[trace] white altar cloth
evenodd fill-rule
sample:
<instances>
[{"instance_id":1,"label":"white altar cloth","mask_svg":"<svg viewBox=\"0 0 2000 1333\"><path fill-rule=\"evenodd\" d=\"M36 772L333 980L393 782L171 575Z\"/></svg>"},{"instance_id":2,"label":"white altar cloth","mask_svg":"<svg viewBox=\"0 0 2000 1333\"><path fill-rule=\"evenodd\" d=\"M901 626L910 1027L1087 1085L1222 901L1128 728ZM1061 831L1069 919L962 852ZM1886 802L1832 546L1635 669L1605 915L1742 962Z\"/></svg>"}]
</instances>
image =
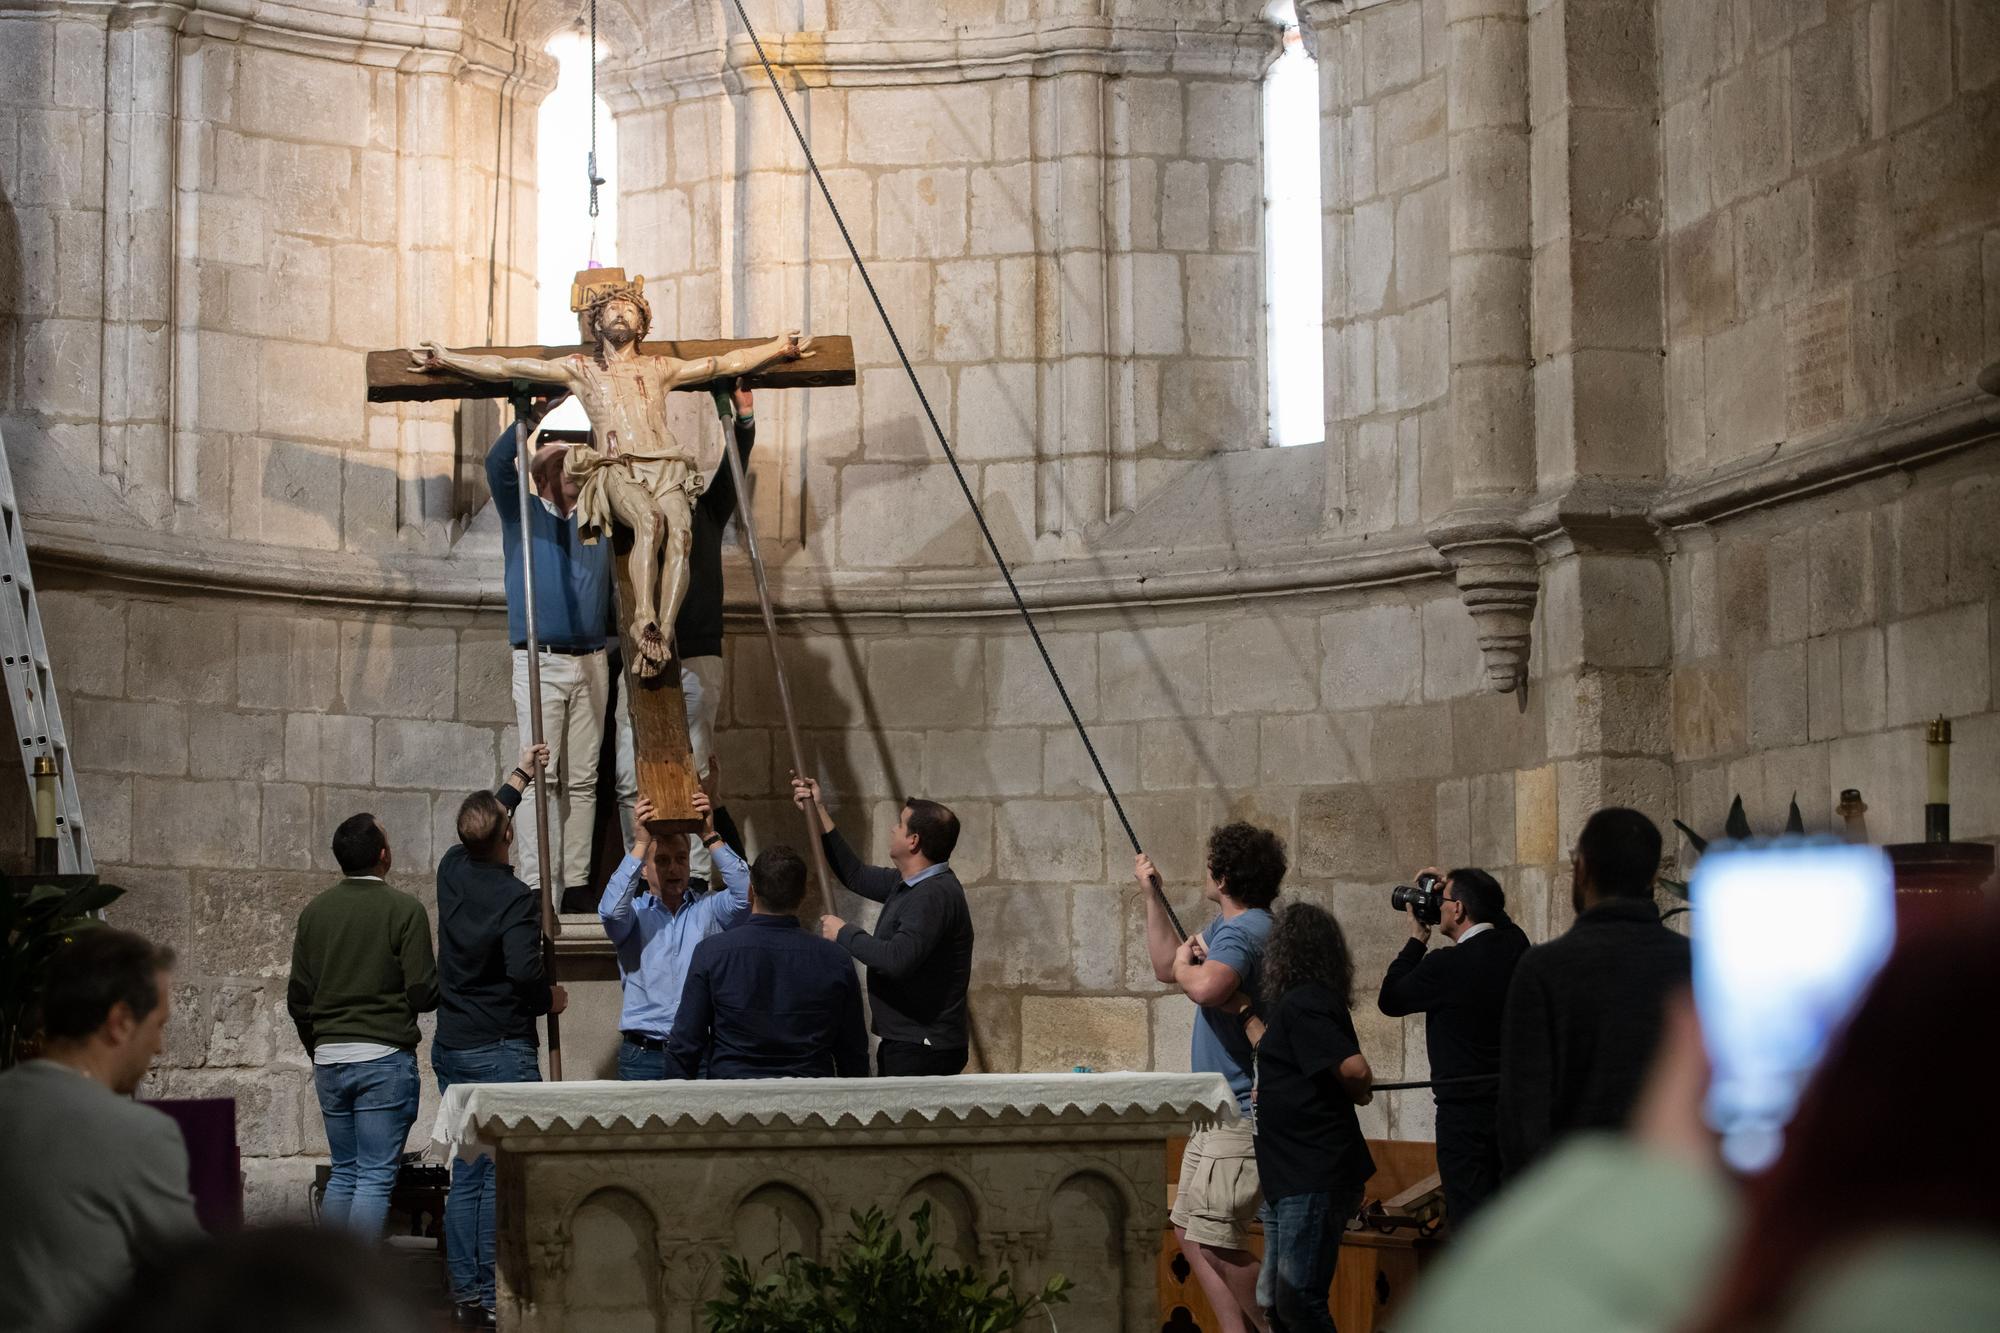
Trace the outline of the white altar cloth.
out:
<instances>
[{"instance_id":1,"label":"white altar cloth","mask_svg":"<svg viewBox=\"0 0 2000 1333\"><path fill-rule=\"evenodd\" d=\"M1087 1074L991 1074L902 1078L456 1084L443 1096L431 1136L450 1153L475 1156L504 1134L553 1130L609 1133L729 1128L882 1128L918 1125L1049 1125L1132 1116L1170 1118L1202 1125L1236 1121L1237 1103L1219 1074L1091 1073Z\"/></svg>"}]
</instances>

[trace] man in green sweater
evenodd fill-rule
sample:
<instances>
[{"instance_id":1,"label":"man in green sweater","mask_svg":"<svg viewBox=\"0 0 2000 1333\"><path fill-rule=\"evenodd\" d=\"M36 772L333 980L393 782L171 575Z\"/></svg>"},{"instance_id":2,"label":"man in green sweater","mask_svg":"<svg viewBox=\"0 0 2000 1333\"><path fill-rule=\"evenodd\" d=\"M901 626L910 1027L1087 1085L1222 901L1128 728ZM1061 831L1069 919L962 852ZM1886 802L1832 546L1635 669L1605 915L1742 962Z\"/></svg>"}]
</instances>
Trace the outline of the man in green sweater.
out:
<instances>
[{"instance_id":1,"label":"man in green sweater","mask_svg":"<svg viewBox=\"0 0 2000 1333\"><path fill-rule=\"evenodd\" d=\"M381 1233L401 1154L418 1111L417 1015L438 1007L439 989L429 920L419 900L385 883L393 860L385 832L372 814L356 814L336 829L331 849L346 878L308 903L297 923L287 1005L311 1060L333 1166L321 1207L324 1221L373 1238Z\"/></svg>"}]
</instances>

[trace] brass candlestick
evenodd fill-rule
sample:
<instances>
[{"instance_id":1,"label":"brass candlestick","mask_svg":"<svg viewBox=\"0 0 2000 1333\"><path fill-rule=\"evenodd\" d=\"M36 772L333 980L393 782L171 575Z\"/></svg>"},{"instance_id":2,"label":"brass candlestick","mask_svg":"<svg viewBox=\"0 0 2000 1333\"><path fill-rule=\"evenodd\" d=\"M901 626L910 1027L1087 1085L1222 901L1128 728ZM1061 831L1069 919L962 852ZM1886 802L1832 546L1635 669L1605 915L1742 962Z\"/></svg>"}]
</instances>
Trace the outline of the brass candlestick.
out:
<instances>
[{"instance_id":1,"label":"brass candlestick","mask_svg":"<svg viewBox=\"0 0 2000 1333\"><path fill-rule=\"evenodd\" d=\"M1845 841L1852 844L1866 844L1869 840L1864 817L1868 809L1859 789L1842 789L1836 812L1842 821L1842 836Z\"/></svg>"}]
</instances>

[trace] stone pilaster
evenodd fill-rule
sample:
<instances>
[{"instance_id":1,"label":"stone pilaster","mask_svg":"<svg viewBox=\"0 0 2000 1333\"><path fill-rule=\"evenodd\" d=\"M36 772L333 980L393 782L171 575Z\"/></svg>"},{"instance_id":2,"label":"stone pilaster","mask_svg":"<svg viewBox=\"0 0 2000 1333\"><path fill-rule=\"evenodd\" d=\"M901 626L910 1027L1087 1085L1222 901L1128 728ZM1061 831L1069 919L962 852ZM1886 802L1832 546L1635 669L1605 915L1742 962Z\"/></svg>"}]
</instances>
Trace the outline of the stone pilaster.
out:
<instances>
[{"instance_id":1,"label":"stone pilaster","mask_svg":"<svg viewBox=\"0 0 2000 1333\"><path fill-rule=\"evenodd\" d=\"M1328 529L1337 531L1344 515L1349 457L1353 444L1353 407L1358 397L1354 357L1349 352L1348 242L1352 226L1355 186L1350 167L1355 127L1341 27L1348 14L1347 0L1305 0L1296 6L1303 46L1314 59L1319 78L1323 340L1328 514ZM1372 396L1372 363L1366 369Z\"/></svg>"},{"instance_id":2,"label":"stone pilaster","mask_svg":"<svg viewBox=\"0 0 2000 1333\"><path fill-rule=\"evenodd\" d=\"M1449 0L1446 7L1449 48L1446 113L1449 165L1450 398L1447 416L1452 508L1429 528L1430 543L1450 562L1463 600L1475 620L1488 683L1496 691L1511 692L1524 683L1538 580L1534 550L1520 528L1520 517L1535 489L1534 419L1536 407L1529 370L1529 166L1526 14L1521 0Z\"/></svg>"},{"instance_id":3,"label":"stone pilaster","mask_svg":"<svg viewBox=\"0 0 2000 1333\"><path fill-rule=\"evenodd\" d=\"M1628 806L1648 814L1664 831L1675 804L1670 691L1672 637L1667 568L1641 529L1628 546L1582 545L1565 534L1544 543L1544 596L1541 612L1546 659L1538 675L1543 694L1548 756L1554 768L1557 888L1564 882L1563 857L1591 813L1606 806ZM1568 919L1559 891L1551 905L1551 930L1559 930Z\"/></svg>"},{"instance_id":4,"label":"stone pilaster","mask_svg":"<svg viewBox=\"0 0 2000 1333\"><path fill-rule=\"evenodd\" d=\"M1532 0L1528 58L1533 155L1535 453L1544 494L1602 481L1656 483L1664 467L1660 116L1654 31L1656 6L1649 0Z\"/></svg>"},{"instance_id":5,"label":"stone pilaster","mask_svg":"<svg viewBox=\"0 0 2000 1333\"><path fill-rule=\"evenodd\" d=\"M1447 74L1447 112L1450 194L1450 401L1448 420L1455 508L1519 501L1534 492L1533 403L1529 373L1529 149L1527 129L1527 31L1523 0L1446 0L1450 58Z\"/></svg>"},{"instance_id":6,"label":"stone pilaster","mask_svg":"<svg viewBox=\"0 0 2000 1333\"><path fill-rule=\"evenodd\" d=\"M173 448L174 155L177 46L174 27L180 7L133 6L116 14L105 40L106 150L104 209L101 471L124 482L127 500L157 522L177 503L193 499L195 479L194 456L177 457Z\"/></svg>"}]
</instances>

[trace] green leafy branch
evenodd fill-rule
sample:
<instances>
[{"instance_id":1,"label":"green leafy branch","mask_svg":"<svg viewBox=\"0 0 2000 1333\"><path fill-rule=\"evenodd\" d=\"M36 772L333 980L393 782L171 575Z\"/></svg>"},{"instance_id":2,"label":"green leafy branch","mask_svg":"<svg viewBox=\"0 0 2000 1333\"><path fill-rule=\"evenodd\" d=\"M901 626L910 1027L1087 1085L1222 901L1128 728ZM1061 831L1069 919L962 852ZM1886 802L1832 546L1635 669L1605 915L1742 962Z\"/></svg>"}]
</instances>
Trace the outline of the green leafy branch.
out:
<instances>
[{"instance_id":1,"label":"green leafy branch","mask_svg":"<svg viewBox=\"0 0 2000 1333\"><path fill-rule=\"evenodd\" d=\"M1058 1274L1037 1293L1024 1298L1014 1293L1010 1274L988 1279L976 1269L939 1266L928 1201L911 1214L915 1239L906 1245L903 1234L878 1207L852 1214L852 1225L831 1265L791 1251L760 1276L741 1256L724 1258L724 1296L706 1304L710 1333L930 1333L946 1329L968 1333L1007 1333L1048 1308L1066 1302L1073 1284Z\"/></svg>"}]
</instances>

